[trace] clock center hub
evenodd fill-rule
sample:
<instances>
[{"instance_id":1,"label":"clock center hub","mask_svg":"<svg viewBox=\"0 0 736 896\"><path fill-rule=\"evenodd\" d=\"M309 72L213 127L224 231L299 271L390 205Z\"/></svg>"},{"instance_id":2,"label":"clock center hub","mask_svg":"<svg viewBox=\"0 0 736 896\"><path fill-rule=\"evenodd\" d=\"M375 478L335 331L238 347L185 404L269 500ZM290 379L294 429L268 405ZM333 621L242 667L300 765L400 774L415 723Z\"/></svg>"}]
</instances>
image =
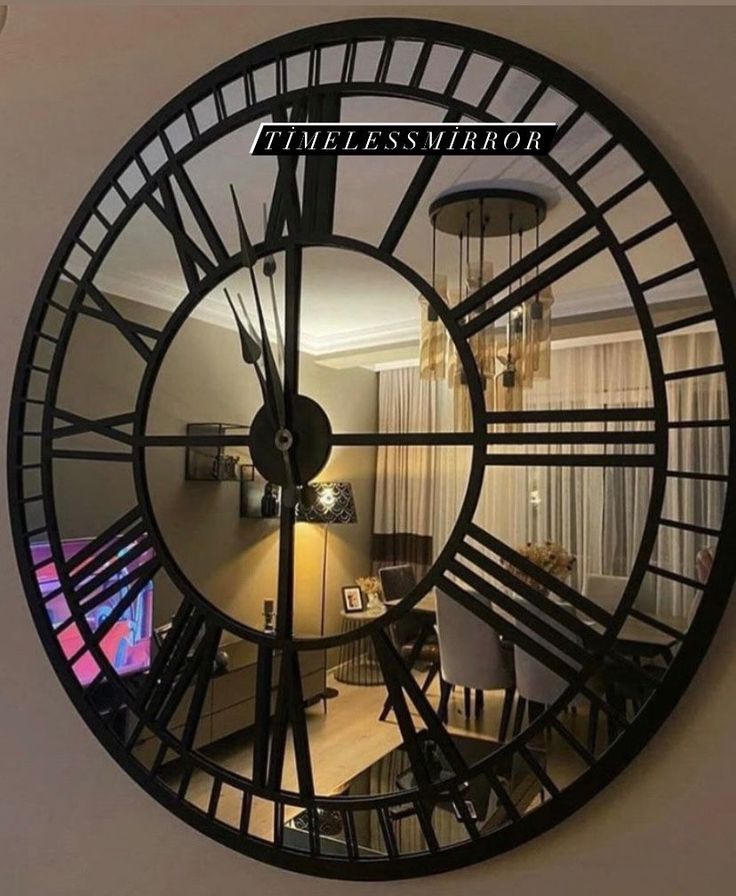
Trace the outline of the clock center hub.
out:
<instances>
[{"instance_id":1,"label":"clock center hub","mask_svg":"<svg viewBox=\"0 0 736 896\"><path fill-rule=\"evenodd\" d=\"M278 450L283 452L289 450L293 443L293 437L291 433L288 429L278 429L275 435L274 442Z\"/></svg>"},{"instance_id":2,"label":"clock center hub","mask_svg":"<svg viewBox=\"0 0 736 896\"><path fill-rule=\"evenodd\" d=\"M250 435L250 451L253 462L260 475L273 484L283 486L289 484L285 456L287 452L293 469L294 485L304 485L318 475L328 460L331 449L331 427L328 417L319 404L307 396L297 395L291 403L290 427L280 427L274 423L269 409L264 406L257 412L251 424Z\"/></svg>"}]
</instances>

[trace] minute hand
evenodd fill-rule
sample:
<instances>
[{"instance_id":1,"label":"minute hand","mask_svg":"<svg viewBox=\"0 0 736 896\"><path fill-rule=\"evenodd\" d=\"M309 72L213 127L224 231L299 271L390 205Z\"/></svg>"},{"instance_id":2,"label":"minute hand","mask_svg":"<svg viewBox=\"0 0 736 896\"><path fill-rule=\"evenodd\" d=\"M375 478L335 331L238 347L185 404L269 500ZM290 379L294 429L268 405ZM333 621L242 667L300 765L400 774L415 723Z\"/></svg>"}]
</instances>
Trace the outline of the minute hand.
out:
<instances>
[{"instance_id":1,"label":"minute hand","mask_svg":"<svg viewBox=\"0 0 736 896\"><path fill-rule=\"evenodd\" d=\"M286 413L283 389L266 330L263 310L255 274L256 257L251 243L249 239L234 187L230 185L238 229L241 253L243 266L249 270L258 315L264 363L266 391L274 424L283 430L286 426Z\"/></svg>"}]
</instances>

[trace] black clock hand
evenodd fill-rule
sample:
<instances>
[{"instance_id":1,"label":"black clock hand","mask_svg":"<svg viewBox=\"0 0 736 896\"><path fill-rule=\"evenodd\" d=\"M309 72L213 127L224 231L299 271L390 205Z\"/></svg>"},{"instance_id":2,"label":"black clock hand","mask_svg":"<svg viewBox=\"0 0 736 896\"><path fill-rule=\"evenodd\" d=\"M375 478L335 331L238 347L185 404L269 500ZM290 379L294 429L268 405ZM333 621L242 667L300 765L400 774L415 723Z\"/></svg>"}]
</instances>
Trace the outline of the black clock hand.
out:
<instances>
[{"instance_id":1,"label":"black clock hand","mask_svg":"<svg viewBox=\"0 0 736 896\"><path fill-rule=\"evenodd\" d=\"M234 188L231 183L230 188L237 222L243 266L249 270L256 306L260 331L265 372L264 393L267 397L266 404L270 406L272 420L278 429L275 435L275 444L282 454L285 468L287 483L283 500L287 507L295 507L297 500L296 477L290 450L293 443L293 436L287 428L286 412L284 391L273 355L265 324L263 309L255 273L256 256L250 241ZM242 306L242 297L238 296ZM276 321L278 329L278 315Z\"/></svg>"},{"instance_id":2,"label":"black clock hand","mask_svg":"<svg viewBox=\"0 0 736 896\"><path fill-rule=\"evenodd\" d=\"M297 476L291 454L293 439L292 433L285 427L285 402L283 393L270 346L260 303L258 303L258 313L264 356L267 362L270 355L272 373L276 380L276 398L280 400L280 407L277 403L275 412L277 419L271 419L278 428L275 434L275 445L282 454L285 467L287 482L283 502L290 507L295 506L297 501L296 484ZM265 385L267 389L269 381L267 376ZM242 306L242 297L238 294Z\"/></svg>"},{"instance_id":3,"label":"black clock hand","mask_svg":"<svg viewBox=\"0 0 736 896\"><path fill-rule=\"evenodd\" d=\"M237 324L241 340L242 355L245 363L254 367L260 383L265 403L269 401L267 386L262 372L257 362L261 356L261 346L242 323L227 289L223 290ZM283 448L277 441L277 446L282 452L286 471L287 481L284 495L282 499L287 506L292 507L296 505L297 497L297 491L295 481L295 472L288 447ZM250 325L242 298L238 293L240 305L247 323ZM292 444L289 439L288 444Z\"/></svg>"},{"instance_id":4,"label":"black clock hand","mask_svg":"<svg viewBox=\"0 0 736 896\"><path fill-rule=\"evenodd\" d=\"M284 371L284 341L273 278L278 267L272 254L263 259L263 272L269 282L272 312L276 331L276 344L280 369ZM296 464L290 450L282 448L287 480L287 485L282 499L287 506L294 507L298 501L298 494L295 480L301 481ZM267 228L267 208L264 202L263 207L264 235Z\"/></svg>"},{"instance_id":5,"label":"black clock hand","mask_svg":"<svg viewBox=\"0 0 736 896\"><path fill-rule=\"evenodd\" d=\"M230 307L238 329L241 343L241 352L244 362L249 365L254 367L261 389L264 398L264 402L268 403L268 392L265 380L262 372L257 362L261 356L261 348L258 342L248 331L241 321L230 295L225 287L224 293Z\"/></svg>"},{"instance_id":6,"label":"black clock hand","mask_svg":"<svg viewBox=\"0 0 736 896\"><path fill-rule=\"evenodd\" d=\"M264 259L263 266L263 273L268 278L269 284L272 310L275 323L278 360L282 372L284 368L284 347L283 332L281 326L273 278L277 270L277 266L273 255L269 255ZM266 233L267 225L267 208L265 202L263 205L264 233Z\"/></svg>"},{"instance_id":7,"label":"black clock hand","mask_svg":"<svg viewBox=\"0 0 736 896\"><path fill-rule=\"evenodd\" d=\"M231 183L230 188L234 206L238 229L241 252L243 266L249 270L253 290L255 299L261 335L265 374L265 382L268 395L268 401L274 421L283 430L286 426L286 417L284 395L280 379L267 334L260 295L255 274L256 257L246 229L244 221L233 185Z\"/></svg>"}]
</instances>

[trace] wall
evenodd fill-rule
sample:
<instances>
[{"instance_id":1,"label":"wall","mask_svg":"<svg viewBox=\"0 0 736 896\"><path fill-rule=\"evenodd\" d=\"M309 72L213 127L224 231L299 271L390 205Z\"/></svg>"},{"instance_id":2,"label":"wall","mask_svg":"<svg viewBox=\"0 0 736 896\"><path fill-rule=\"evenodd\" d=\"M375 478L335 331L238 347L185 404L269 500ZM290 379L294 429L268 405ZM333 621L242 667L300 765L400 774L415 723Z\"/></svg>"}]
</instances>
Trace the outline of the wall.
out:
<instances>
[{"instance_id":1,"label":"wall","mask_svg":"<svg viewBox=\"0 0 736 896\"><path fill-rule=\"evenodd\" d=\"M0 274L3 325L0 337L0 389L6 406L16 351L32 296L63 227L93 179L136 127L183 85L218 62L264 38L306 23L349 15L344 5L337 7L244 11L231 8L12 8L0 41L0 197ZM193 896L250 890L269 896L289 893L363 896L376 888L300 878L249 861L211 842L168 815L132 783L95 742L67 702L41 650L21 594L4 511L0 523L0 570L3 600L0 765L0 892L14 896L121 896L129 894ZM495 861L436 879L383 885L384 893L486 894L589 896L731 894L736 873L736 777L732 771L736 729L736 662L733 651L736 608L731 606L695 682L652 744L606 792L554 831ZM736 271L736 234L732 102L736 13L733 9L460 7L406 9L409 13L473 24L529 44L587 77L637 120L677 167L721 243L732 271Z\"/></svg>"}]
</instances>

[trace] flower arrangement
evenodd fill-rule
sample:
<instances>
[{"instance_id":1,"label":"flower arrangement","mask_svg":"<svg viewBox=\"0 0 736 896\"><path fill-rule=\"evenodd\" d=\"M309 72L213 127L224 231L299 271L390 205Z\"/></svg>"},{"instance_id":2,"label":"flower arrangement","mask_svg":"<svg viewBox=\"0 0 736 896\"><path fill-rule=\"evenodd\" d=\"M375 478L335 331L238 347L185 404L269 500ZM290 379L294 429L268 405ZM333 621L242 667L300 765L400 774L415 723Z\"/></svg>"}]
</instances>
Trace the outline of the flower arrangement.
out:
<instances>
[{"instance_id":1,"label":"flower arrangement","mask_svg":"<svg viewBox=\"0 0 736 896\"><path fill-rule=\"evenodd\" d=\"M381 586L379 578L375 576L366 576L356 578L356 583L363 593L367 595L372 594L379 594L381 591Z\"/></svg>"},{"instance_id":2,"label":"flower arrangement","mask_svg":"<svg viewBox=\"0 0 736 896\"><path fill-rule=\"evenodd\" d=\"M576 557L568 552L561 544L549 540L542 543L535 543L529 542L524 546L519 546L515 549L522 556L551 575L563 581L569 577L575 567ZM529 577L522 576L526 581ZM536 581L529 584L537 585Z\"/></svg>"},{"instance_id":3,"label":"flower arrangement","mask_svg":"<svg viewBox=\"0 0 736 896\"><path fill-rule=\"evenodd\" d=\"M356 578L356 584L366 596L366 610L378 612L382 607L380 598L381 590L381 586L379 578L375 576L366 576Z\"/></svg>"}]
</instances>

